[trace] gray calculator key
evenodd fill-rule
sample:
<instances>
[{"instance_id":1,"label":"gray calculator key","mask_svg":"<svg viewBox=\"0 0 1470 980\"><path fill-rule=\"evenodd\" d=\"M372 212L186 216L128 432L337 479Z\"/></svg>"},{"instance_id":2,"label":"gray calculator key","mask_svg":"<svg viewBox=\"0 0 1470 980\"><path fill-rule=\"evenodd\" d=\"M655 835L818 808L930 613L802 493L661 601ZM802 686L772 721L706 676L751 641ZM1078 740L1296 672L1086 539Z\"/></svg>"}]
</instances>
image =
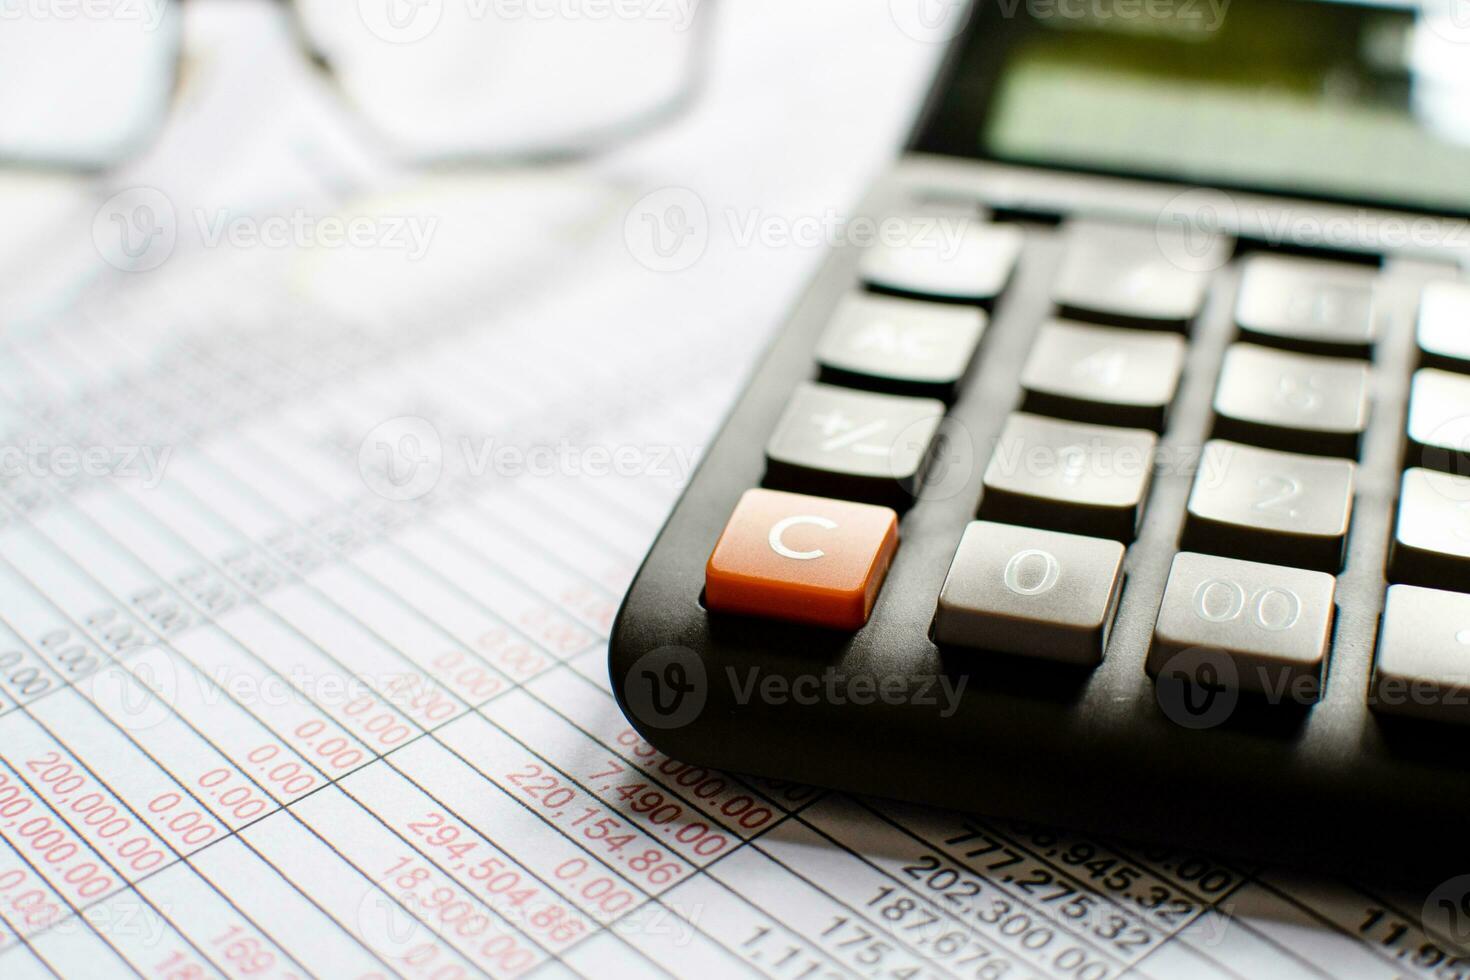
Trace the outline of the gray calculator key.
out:
<instances>
[{"instance_id":1,"label":"gray calculator key","mask_svg":"<svg viewBox=\"0 0 1470 980\"><path fill-rule=\"evenodd\" d=\"M1210 234L1194 244L1202 260L1187 269L1169 259L1185 246L1184 231L1163 226L1116 223L1087 219L1071 220L1065 229L1066 251L1051 295L1064 316L1097 320L1129 326L1156 326L1182 330L1201 310L1209 285L1209 272L1197 270L1223 266L1229 255L1231 240Z\"/></svg>"},{"instance_id":2,"label":"gray calculator key","mask_svg":"<svg viewBox=\"0 0 1470 980\"><path fill-rule=\"evenodd\" d=\"M1404 473L1401 482L1397 519L1390 554L1389 579L1394 582L1470 592L1470 479L1414 467Z\"/></svg>"},{"instance_id":3,"label":"gray calculator key","mask_svg":"<svg viewBox=\"0 0 1470 980\"><path fill-rule=\"evenodd\" d=\"M1417 323L1417 339L1425 366L1470 373L1470 283L1439 281L1427 285L1422 294Z\"/></svg>"},{"instance_id":4,"label":"gray calculator key","mask_svg":"<svg viewBox=\"0 0 1470 980\"><path fill-rule=\"evenodd\" d=\"M1344 263L1259 254L1244 264L1235 317L1242 332L1253 341L1310 353L1368 356L1380 332L1375 299L1376 270Z\"/></svg>"},{"instance_id":5,"label":"gray calculator key","mask_svg":"<svg viewBox=\"0 0 1470 980\"><path fill-rule=\"evenodd\" d=\"M1149 431L1059 421L1023 413L1012 413L1006 423L986 469L980 515L983 519L1130 541L1134 538L1150 484L1157 437Z\"/></svg>"},{"instance_id":6,"label":"gray calculator key","mask_svg":"<svg viewBox=\"0 0 1470 980\"><path fill-rule=\"evenodd\" d=\"M1336 578L1325 573L1242 560L1184 552L1175 556L1165 589L1147 662L1148 673L1156 677L1167 670L1172 658L1212 650L1224 655L1230 668L1220 682L1224 687L1267 694L1270 698L1306 703L1314 701L1320 692L1320 676L1331 636Z\"/></svg>"},{"instance_id":7,"label":"gray calculator key","mask_svg":"<svg viewBox=\"0 0 1470 980\"><path fill-rule=\"evenodd\" d=\"M1101 662L1122 583L1123 546L1115 541L980 521L968 524L940 594L934 624L935 642L1089 666Z\"/></svg>"},{"instance_id":8,"label":"gray calculator key","mask_svg":"<svg viewBox=\"0 0 1470 980\"><path fill-rule=\"evenodd\" d=\"M1356 466L1350 461L1267 450L1214 439L1206 444L1188 503L1183 547L1188 550L1311 568L1335 573L1342 567L1345 542L1350 520Z\"/></svg>"},{"instance_id":9,"label":"gray calculator key","mask_svg":"<svg viewBox=\"0 0 1470 980\"><path fill-rule=\"evenodd\" d=\"M1408 412L1408 436L1407 465L1423 466L1451 473L1470 476L1470 377L1437 369L1427 368L1416 371L1413 377Z\"/></svg>"},{"instance_id":10,"label":"gray calculator key","mask_svg":"<svg viewBox=\"0 0 1470 980\"><path fill-rule=\"evenodd\" d=\"M1179 335L1112 327L1101 327L1056 321L1041 326L1020 378L1025 393L1024 410L1038 414L1163 431L1168 409L1176 395L1185 355L1185 342Z\"/></svg>"},{"instance_id":11,"label":"gray calculator key","mask_svg":"<svg viewBox=\"0 0 1470 980\"><path fill-rule=\"evenodd\" d=\"M986 314L978 308L933 303L883 296L857 294L843 300L818 345L817 359L833 380L902 393L931 394L937 397L952 397L960 380L965 376L986 324Z\"/></svg>"},{"instance_id":12,"label":"gray calculator key","mask_svg":"<svg viewBox=\"0 0 1470 980\"><path fill-rule=\"evenodd\" d=\"M767 485L773 488L886 503L903 503L915 492L930 455L931 446L946 407L938 400L862 392L816 383L802 383L795 392L767 445Z\"/></svg>"},{"instance_id":13,"label":"gray calculator key","mask_svg":"<svg viewBox=\"0 0 1470 980\"><path fill-rule=\"evenodd\" d=\"M1462 723L1470 722L1470 595L1396 584L1388 589L1375 659L1370 705L1375 712Z\"/></svg>"},{"instance_id":14,"label":"gray calculator key","mask_svg":"<svg viewBox=\"0 0 1470 980\"><path fill-rule=\"evenodd\" d=\"M1022 233L1017 227L987 223L973 217L924 215L903 219L903 233L867 248L861 260L861 277L872 287L904 294L957 301L984 302L999 296L1007 284L1022 247Z\"/></svg>"},{"instance_id":15,"label":"gray calculator key","mask_svg":"<svg viewBox=\"0 0 1470 980\"><path fill-rule=\"evenodd\" d=\"M1351 360L1285 352L1239 342L1230 346L1225 354L1215 395L1216 435L1226 439L1294 452L1356 457L1369 414L1367 365Z\"/></svg>"}]
</instances>

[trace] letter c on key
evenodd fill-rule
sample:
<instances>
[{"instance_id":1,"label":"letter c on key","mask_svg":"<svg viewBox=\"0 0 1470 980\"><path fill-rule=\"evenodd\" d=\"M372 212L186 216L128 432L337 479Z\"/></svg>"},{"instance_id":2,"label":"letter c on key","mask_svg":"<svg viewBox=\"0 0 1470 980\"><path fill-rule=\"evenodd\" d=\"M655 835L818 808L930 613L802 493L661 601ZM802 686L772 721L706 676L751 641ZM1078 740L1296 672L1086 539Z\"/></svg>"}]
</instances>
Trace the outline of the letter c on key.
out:
<instances>
[{"instance_id":1,"label":"letter c on key","mask_svg":"<svg viewBox=\"0 0 1470 980\"><path fill-rule=\"evenodd\" d=\"M835 530L838 525L832 520L817 516L793 516L781 520L771 527L768 538L769 544L773 551L782 557L802 561L818 559L824 556L825 552L820 549L805 551L796 551L783 544L782 537L785 531L794 526L806 524L814 525L827 530Z\"/></svg>"}]
</instances>

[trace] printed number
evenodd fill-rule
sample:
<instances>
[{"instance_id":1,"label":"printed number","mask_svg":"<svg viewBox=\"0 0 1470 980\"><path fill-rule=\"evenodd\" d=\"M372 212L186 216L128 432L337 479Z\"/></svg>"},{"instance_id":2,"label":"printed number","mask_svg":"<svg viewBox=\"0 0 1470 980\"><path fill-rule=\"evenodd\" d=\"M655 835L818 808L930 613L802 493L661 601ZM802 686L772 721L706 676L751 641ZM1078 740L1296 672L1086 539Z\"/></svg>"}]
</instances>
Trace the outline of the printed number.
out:
<instances>
[{"instance_id":1,"label":"printed number","mask_svg":"<svg viewBox=\"0 0 1470 980\"><path fill-rule=\"evenodd\" d=\"M1257 489L1265 496L1253 505L1253 509L1289 518L1295 518L1298 510L1287 503L1301 494L1301 484L1293 478L1282 476L1264 476L1257 480Z\"/></svg>"},{"instance_id":2,"label":"printed number","mask_svg":"<svg viewBox=\"0 0 1470 980\"><path fill-rule=\"evenodd\" d=\"M1008 561L1004 573L1004 583L1009 590L1020 596L1033 596L1048 592L1056 585L1060 572L1060 564L1053 554L1037 549L1029 549L1017 553Z\"/></svg>"},{"instance_id":3,"label":"printed number","mask_svg":"<svg viewBox=\"0 0 1470 980\"><path fill-rule=\"evenodd\" d=\"M1256 590L1248 596L1244 587L1238 582L1219 578L1207 580L1199 585L1194 594L1194 609L1200 619L1214 623L1224 623L1238 621L1244 616L1246 621L1261 629L1271 632L1281 632L1289 629L1297 623L1301 612L1301 600L1292 590L1281 587L1267 586Z\"/></svg>"},{"instance_id":4,"label":"printed number","mask_svg":"<svg viewBox=\"0 0 1470 980\"><path fill-rule=\"evenodd\" d=\"M1308 413L1317 411L1323 403L1323 390L1326 386L1323 376L1318 374L1303 375L1283 374L1279 376L1275 397L1277 402L1287 408Z\"/></svg>"}]
</instances>

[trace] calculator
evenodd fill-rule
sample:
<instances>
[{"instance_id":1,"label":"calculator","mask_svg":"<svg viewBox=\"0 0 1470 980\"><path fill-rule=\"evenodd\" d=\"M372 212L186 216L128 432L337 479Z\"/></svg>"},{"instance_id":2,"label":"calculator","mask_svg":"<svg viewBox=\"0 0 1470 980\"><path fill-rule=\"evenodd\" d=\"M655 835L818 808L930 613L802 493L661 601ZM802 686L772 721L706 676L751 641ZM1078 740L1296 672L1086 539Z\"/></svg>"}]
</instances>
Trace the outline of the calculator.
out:
<instances>
[{"instance_id":1,"label":"calculator","mask_svg":"<svg viewBox=\"0 0 1470 980\"><path fill-rule=\"evenodd\" d=\"M857 208L702 461L628 592L610 638L609 672L621 709L652 745L690 763L1277 863L1420 881L1470 872L1470 335L1470 129L1463 29L1408 8L1284 0L1200 1L978 4L954 36L908 147Z\"/></svg>"}]
</instances>

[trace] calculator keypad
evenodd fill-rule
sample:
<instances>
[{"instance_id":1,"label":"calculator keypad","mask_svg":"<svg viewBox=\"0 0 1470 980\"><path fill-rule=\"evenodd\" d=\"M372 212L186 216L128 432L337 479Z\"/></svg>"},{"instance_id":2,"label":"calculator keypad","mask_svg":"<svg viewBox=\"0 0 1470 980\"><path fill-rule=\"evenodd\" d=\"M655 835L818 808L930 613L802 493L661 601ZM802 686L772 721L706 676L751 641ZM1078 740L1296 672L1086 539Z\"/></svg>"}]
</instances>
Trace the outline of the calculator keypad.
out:
<instances>
[{"instance_id":1,"label":"calculator keypad","mask_svg":"<svg viewBox=\"0 0 1470 980\"><path fill-rule=\"evenodd\" d=\"M1022 238L1018 228L981 222L977 217L917 216L906 220L901 233L864 251L859 270L864 281L875 289L906 295L954 301L981 303L994 299L1007 285L1020 253Z\"/></svg>"},{"instance_id":2,"label":"calculator keypad","mask_svg":"<svg viewBox=\"0 0 1470 980\"><path fill-rule=\"evenodd\" d=\"M1408 425L1408 464L1470 476L1470 376L1434 369L1421 369L1414 374L1410 395Z\"/></svg>"},{"instance_id":3,"label":"calculator keypad","mask_svg":"<svg viewBox=\"0 0 1470 980\"><path fill-rule=\"evenodd\" d=\"M1333 576L1319 572L1187 552L1175 556L1163 597L1148 658L1148 673L1157 677L1175 656L1198 650L1216 651L1228 658L1234 677L1222 678L1222 686L1305 701L1314 700L1330 637L1336 581Z\"/></svg>"},{"instance_id":4,"label":"calculator keypad","mask_svg":"<svg viewBox=\"0 0 1470 980\"><path fill-rule=\"evenodd\" d=\"M880 502L898 501L913 493L929 457L931 446L946 406L937 400L861 392L825 384L807 383L797 388L767 446L767 484L785 489Z\"/></svg>"},{"instance_id":5,"label":"calculator keypad","mask_svg":"<svg viewBox=\"0 0 1470 980\"><path fill-rule=\"evenodd\" d=\"M1375 297L1376 270L1343 263L1275 256L1259 255L1245 261L1235 315L1242 334L1256 342L1303 352L1367 357L1378 337Z\"/></svg>"},{"instance_id":6,"label":"calculator keypad","mask_svg":"<svg viewBox=\"0 0 1470 980\"><path fill-rule=\"evenodd\" d=\"M1133 540L1150 484L1157 437L1149 431L1059 421L1025 413L1010 415L985 471L981 515L984 519L1128 541Z\"/></svg>"},{"instance_id":7,"label":"calculator keypad","mask_svg":"<svg viewBox=\"0 0 1470 980\"><path fill-rule=\"evenodd\" d=\"M977 520L967 526L940 594L934 625L934 639L941 644L974 648L1088 666L1100 663L1122 583L1123 545L1112 541Z\"/></svg>"},{"instance_id":8,"label":"calculator keypad","mask_svg":"<svg viewBox=\"0 0 1470 980\"><path fill-rule=\"evenodd\" d=\"M1470 722L1470 595L1396 584L1388 589L1378 644L1373 681L1373 708L1380 713L1414 715L1430 719L1464 723Z\"/></svg>"},{"instance_id":9,"label":"calculator keypad","mask_svg":"<svg viewBox=\"0 0 1470 980\"><path fill-rule=\"evenodd\" d=\"M1341 568L1352 503L1356 467L1352 462L1262 449L1213 439L1205 447L1187 506L1187 522L1182 545L1188 550L1306 567L1334 573Z\"/></svg>"},{"instance_id":10,"label":"calculator keypad","mask_svg":"<svg viewBox=\"0 0 1470 980\"><path fill-rule=\"evenodd\" d=\"M987 322L984 312L976 308L861 294L848 297L838 308L817 349L817 360L829 380L859 387L951 399L969 366Z\"/></svg>"},{"instance_id":11,"label":"calculator keypad","mask_svg":"<svg viewBox=\"0 0 1470 980\"><path fill-rule=\"evenodd\" d=\"M1391 581L1470 592L1470 479L1414 467L1402 476L1396 524L1391 548L1389 573Z\"/></svg>"},{"instance_id":12,"label":"calculator keypad","mask_svg":"<svg viewBox=\"0 0 1470 980\"><path fill-rule=\"evenodd\" d=\"M1184 242L1174 230L1073 219L1051 288L1054 316L1036 324L1019 378L1020 410L1007 415L986 463L977 518L966 525L935 603L930 638L942 647L1094 667L1102 662L1125 587L1124 561L1151 492L1160 434L1167 431L1189 357L1187 334L1233 244L1214 235ZM1333 635L1337 583L1352 526L1361 445L1371 417L1370 382L1384 314L1375 270L1344 263L1257 254L1243 261L1233 318L1239 335L1224 351L1214 383L1212 436L1198 457L1175 553L1155 617L1145 667L1152 678L1177 669L1180 655L1224 665L1220 686L1309 705L1318 695ZM897 547L898 514L863 500L907 507L921 498L948 404L964 396L973 361L982 361L988 304L1006 288L1022 246L1020 229L958 214L912 219L915 242L922 223L950 221L951 247L876 245L860 259L864 285L838 305L816 348L817 381L798 385L767 445L766 489L747 491L707 564L706 603L712 611L768 616L851 631L866 625ZM1414 376L1404 435L1407 456L1386 570L1390 582L1374 673L1373 710L1427 713L1389 698L1396 684L1470 689L1470 285L1437 281L1423 292L1416 328L1421 368ZM1440 706L1428 715L1470 722L1470 710L1445 713ZM1202 261L1171 263L1167 256L1187 254Z\"/></svg>"},{"instance_id":13,"label":"calculator keypad","mask_svg":"<svg viewBox=\"0 0 1470 980\"><path fill-rule=\"evenodd\" d=\"M1185 356L1185 341L1177 335L1123 328L1098 327L1053 320L1040 328L1021 376L1025 411L1064 418L1162 431L1177 390Z\"/></svg>"},{"instance_id":14,"label":"calculator keypad","mask_svg":"<svg viewBox=\"0 0 1470 980\"><path fill-rule=\"evenodd\" d=\"M1226 439L1288 451L1356 457L1368 419L1368 368L1364 362L1286 352L1238 342L1226 351L1215 396L1216 435Z\"/></svg>"},{"instance_id":15,"label":"calculator keypad","mask_svg":"<svg viewBox=\"0 0 1470 980\"><path fill-rule=\"evenodd\" d=\"M1417 341L1425 366L1470 373L1470 284L1446 281L1428 284L1423 293L1417 324Z\"/></svg>"},{"instance_id":16,"label":"calculator keypad","mask_svg":"<svg viewBox=\"0 0 1470 980\"><path fill-rule=\"evenodd\" d=\"M1132 225L1077 218L1066 225L1067 250L1053 287L1053 300L1063 315L1131 326L1151 326L1182 330L1200 312L1209 284L1208 269L1224 264L1229 252L1229 240L1204 234L1199 242L1185 242L1183 231L1155 225ZM1199 259L1190 270L1168 260L1168 254L1182 254L1187 244L1193 248L1188 254ZM1163 242L1162 237L1178 241Z\"/></svg>"}]
</instances>

